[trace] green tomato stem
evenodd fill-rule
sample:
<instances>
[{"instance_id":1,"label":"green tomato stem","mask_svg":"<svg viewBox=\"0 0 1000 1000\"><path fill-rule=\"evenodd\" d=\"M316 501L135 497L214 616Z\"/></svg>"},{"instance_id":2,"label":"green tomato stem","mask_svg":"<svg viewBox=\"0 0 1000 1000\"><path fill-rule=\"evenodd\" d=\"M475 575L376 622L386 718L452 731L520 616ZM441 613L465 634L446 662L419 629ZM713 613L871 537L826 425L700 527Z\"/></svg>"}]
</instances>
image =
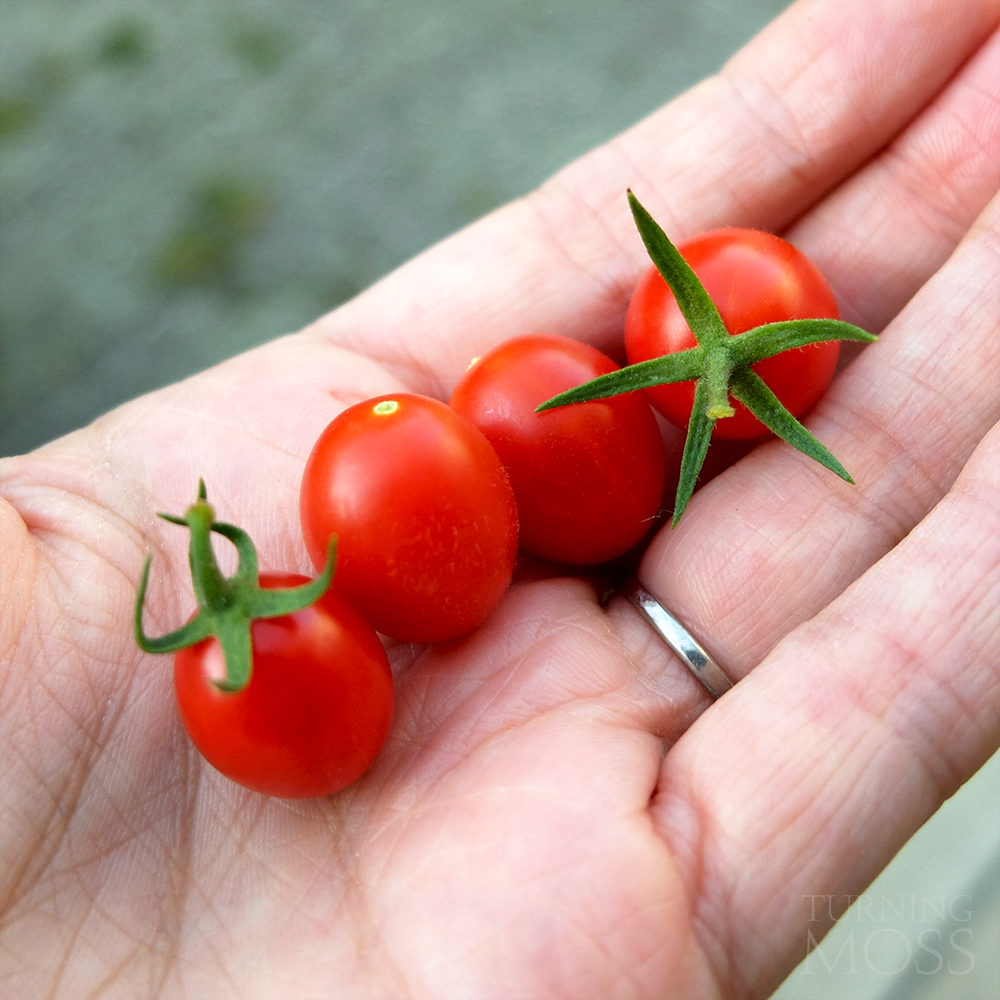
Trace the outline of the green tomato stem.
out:
<instances>
[{"instance_id":1,"label":"green tomato stem","mask_svg":"<svg viewBox=\"0 0 1000 1000\"><path fill-rule=\"evenodd\" d=\"M853 484L853 480L841 463L790 413L782 406L764 380L750 369L735 374L732 383L733 394L775 434L800 451L821 464L847 482Z\"/></svg>"},{"instance_id":2,"label":"green tomato stem","mask_svg":"<svg viewBox=\"0 0 1000 1000\"><path fill-rule=\"evenodd\" d=\"M619 369L598 377L580 386L563 392L539 405L535 413L572 403L610 397L657 385L695 380L703 373L703 349L696 348L674 354L666 355Z\"/></svg>"},{"instance_id":3,"label":"green tomato stem","mask_svg":"<svg viewBox=\"0 0 1000 1000\"><path fill-rule=\"evenodd\" d=\"M725 344L729 335L716 306L695 273L661 228L629 189L627 196L634 220L652 261L671 288L681 312L687 322L699 345Z\"/></svg>"},{"instance_id":4,"label":"green tomato stem","mask_svg":"<svg viewBox=\"0 0 1000 1000\"><path fill-rule=\"evenodd\" d=\"M851 340L870 344L877 337L839 319L803 319L767 324L736 335L729 334L714 303L690 266L629 189L628 200L635 222L651 259L670 288L698 344L696 348L625 367L560 394L538 406L537 411L598 399L663 384L696 380L695 402L689 422L672 524L677 524L695 487L716 421L735 415L729 394L738 400L768 429L848 482L854 482L837 459L801 425L751 368L752 364L791 349L830 340Z\"/></svg>"},{"instance_id":5,"label":"green tomato stem","mask_svg":"<svg viewBox=\"0 0 1000 1000\"><path fill-rule=\"evenodd\" d=\"M735 414L735 409L729 404L729 385L733 366L732 351L727 344L717 344L707 349L705 353L704 400L701 407L706 416L713 420L731 417Z\"/></svg>"},{"instance_id":6,"label":"green tomato stem","mask_svg":"<svg viewBox=\"0 0 1000 1000\"><path fill-rule=\"evenodd\" d=\"M693 493L708 450L715 421L707 412L707 402L708 392L704 379L699 379L696 385L692 415L689 421L682 458L671 527L676 527Z\"/></svg>"},{"instance_id":7,"label":"green tomato stem","mask_svg":"<svg viewBox=\"0 0 1000 1000\"><path fill-rule=\"evenodd\" d=\"M325 570L318 578L298 586L280 589L264 589L259 586L257 552L250 537L238 526L216 521L201 481L198 498L182 518L167 514L160 515L169 522L185 526L190 530L189 557L193 586L199 606L198 612L186 625L164 636L150 637L145 634L142 620L151 562L149 557L145 562L138 590L134 614L134 632L137 645L148 653L167 653L192 645L214 634L222 647L226 670L225 679L216 682L220 690L237 692L249 683L252 670L252 646L251 627L254 620L288 615L312 604L330 587L336 560L336 538L331 538ZM237 548L238 566L234 575L227 579L219 568L211 543L212 531L226 538Z\"/></svg>"},{"instance_id":8,"label":"green tomato stem","mask_svg":"<svg viewBox=\"0 0 1000 1000\"><path fill-rule=\"evenodd\" d=\"M833 340L845 340L866 343L875 342L878 338L858 327L840 320L826 319L798 319L762 325L730 338L730 345L733 357L734 370L745 368L775 354L816 343Z\"/></svg>"}]
</instances>

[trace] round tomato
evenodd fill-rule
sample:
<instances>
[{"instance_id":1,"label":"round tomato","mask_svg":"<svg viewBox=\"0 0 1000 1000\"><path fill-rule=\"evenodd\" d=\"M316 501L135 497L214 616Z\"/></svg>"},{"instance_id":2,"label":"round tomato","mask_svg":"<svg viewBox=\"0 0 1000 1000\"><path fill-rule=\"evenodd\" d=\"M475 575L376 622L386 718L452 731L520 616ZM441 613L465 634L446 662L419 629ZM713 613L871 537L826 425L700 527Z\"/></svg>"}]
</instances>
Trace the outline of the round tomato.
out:
<instances>
[{"instance_id":1,"label":"round tomato","mask_svg":"<svg viewBox=\"0 0 1000 1000\"><path fill-rule=\"evenodd\" d=\"M484 436L469 421L440 401L418 395L398 394L375 398L348 408L325 428L308 459L301 486L300 515L306 544L317 567L324 563L330 536L338 537L337 564L332 588L346 597L378 631L400 641L433 642L453 638L474 628L491 612L510 583L517 549L517 514L513 493L499 458Z\"/></svg>"},{"instance_id":2,"label":"round tomato","mask_svg":"<svg viewBox=\"0 0 1000 1000\"><path fill-rule=\"evenodd\" d=\"M517 502L522 549L552 560L580 565L604 562L625 552L643 538L660 510L665 478L665 455L657 422L645 398L637 392L536 413L534 408L558 393L617 369L611 360L592 347L568 338L550 335L532 335L511 339L475 361L460 379L449 404L472 421L493 445L507 469Z\"/></svg>"},{"instance_id":3,"label":"round tomato","mask_svg":"<svg viewBox=\"0 0 1000 1000\"><path fill-rule=\"evenodd\" d=\"M817 268L791 244L767 232L736 228L709 231L677 247L704 286L716 306L729 333L735 335L766 323L797 319L820 318L839 319L835 298ZM654 266L644 274L633 295L626 315L625 340L628 359L632 364L695 347L697 343L671 291ZM798 418L813 406L833 376L839 353L839 341L828 341L790 350L761 361L752 366L789 411ZM672 423L686 427L693 406L694 382L659 385L645 390L655 407ZM744 406L730 396L736 415L716 420L713 437L739 441L770 433Z\"/></svg>"},{"instance_id":4,"label":"round tomato","mask_svg":"<svg viewBox=\"0 0 1000 1000\"><path fill-rule=\"evenodd\" d=\"M210 764L231 779L253 790L273 796L299 798L327 795L351 783L371 765L385 739L393 711L393 683L386 654L373 628L347 602L328 592L314 604L285 616L255 620L252 624L252 671L248 685L236 692L225 692L216 684L227 676L219 640L211 637L174 653L174 684L181 718L195 746ZM289 587L308 582L304 576L274 574L261 576L260 585L264 589Z\"/></svg>"}]
</instances>

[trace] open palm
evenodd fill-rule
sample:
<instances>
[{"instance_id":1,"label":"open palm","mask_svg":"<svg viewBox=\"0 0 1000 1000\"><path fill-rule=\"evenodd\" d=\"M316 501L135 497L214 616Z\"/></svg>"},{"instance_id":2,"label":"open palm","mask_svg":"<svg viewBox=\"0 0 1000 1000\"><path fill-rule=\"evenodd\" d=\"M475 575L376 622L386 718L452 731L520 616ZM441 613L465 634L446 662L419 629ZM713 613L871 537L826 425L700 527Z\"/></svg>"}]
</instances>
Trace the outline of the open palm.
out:
<instances>
[{"instance_id":1,"label":"open palm","mask_svg":"<svg viewBox=\"0 0 1000 1000\"><path fill-rule=\"evenodd\" d=\"M919 4L797 4L710 80L517 202L432 250L312 327L114 411L90 427L3 465L0 489L3 823L1 980L10 996L546 998L767 996L806 947L804 894L857 895L904 841L1000 745L997 596L1000 587L997 286L1000 4ZM759 447L698 491L680 526L653 539L637 574L741 682L715 705L621 597L604 607L586 576L539 576L515 583L491 618L471 636L439 648L394 647L398 711L383 755L361 781L329 799L291 802L250 794L213 772L189 745L173 708L169 662L137 652L129 628L142 558L155 554L146 627L164 633L192 610L183 532L155 519L156 510L183 511L203 475L221 519L240 522L257 542L263 569L307 570L295 499L304 459L321 428L347 404L403 388L445 398L470 358L508 337L545 329L618 352L626 298L646 260L623 194L631 186L675 241L716 225L742 225L781 231L821 266L850 321L884 334L837 378L808 424L855 475L852 488L778 441Z\"/></svg>"}]
</instances>

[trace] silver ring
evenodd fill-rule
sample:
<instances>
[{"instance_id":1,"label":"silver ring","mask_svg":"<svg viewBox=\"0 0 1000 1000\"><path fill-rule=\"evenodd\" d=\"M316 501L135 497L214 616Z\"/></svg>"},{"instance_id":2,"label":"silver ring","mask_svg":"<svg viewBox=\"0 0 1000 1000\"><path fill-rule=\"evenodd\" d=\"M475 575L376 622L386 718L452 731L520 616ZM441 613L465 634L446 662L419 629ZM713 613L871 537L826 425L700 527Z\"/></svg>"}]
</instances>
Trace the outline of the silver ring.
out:
<instances>
[{"instance_id":1,"label":"silver ring","mask_svg":"<svg viewBox=\"0 0 1000 1000\"><path fill-rule=\"evenodd\" d=\"M643 616L655 631L677 655L714 698L719 697L735 685L719 665L675 617L662 606L651 593L644 588L634 576L628 576L619 591Z\"/></svg>"}]
</instances>

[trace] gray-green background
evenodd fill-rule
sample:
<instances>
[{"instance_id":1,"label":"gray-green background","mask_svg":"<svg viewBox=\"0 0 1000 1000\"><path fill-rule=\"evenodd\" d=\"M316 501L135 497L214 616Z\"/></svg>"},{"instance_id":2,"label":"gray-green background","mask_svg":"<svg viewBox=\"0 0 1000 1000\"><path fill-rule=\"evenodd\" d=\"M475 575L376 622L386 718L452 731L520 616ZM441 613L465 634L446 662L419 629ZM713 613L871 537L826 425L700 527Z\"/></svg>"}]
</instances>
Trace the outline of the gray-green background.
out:
<instances>
[{"instance_id":1,"label":"gray-green background","mask_svg":"<svg viewBox=\"0 0 1000 1000\"><path fill-rule=\"evenodd\" d=\"M121 401L305 324L429 245L494 207L532 189L567 162L624 129L717 67L786 5L784 0L0 0L0 455L26 450L80 425ZM869 892L872 906L847 915L823 948L778 991L783 1000L997 999L1000 980L999 760L995 758L909 845ZM934 918L941 900L958 901L946 918ZM918 946L937 946L943 965Z\"/></svg>"}]
</instances>

